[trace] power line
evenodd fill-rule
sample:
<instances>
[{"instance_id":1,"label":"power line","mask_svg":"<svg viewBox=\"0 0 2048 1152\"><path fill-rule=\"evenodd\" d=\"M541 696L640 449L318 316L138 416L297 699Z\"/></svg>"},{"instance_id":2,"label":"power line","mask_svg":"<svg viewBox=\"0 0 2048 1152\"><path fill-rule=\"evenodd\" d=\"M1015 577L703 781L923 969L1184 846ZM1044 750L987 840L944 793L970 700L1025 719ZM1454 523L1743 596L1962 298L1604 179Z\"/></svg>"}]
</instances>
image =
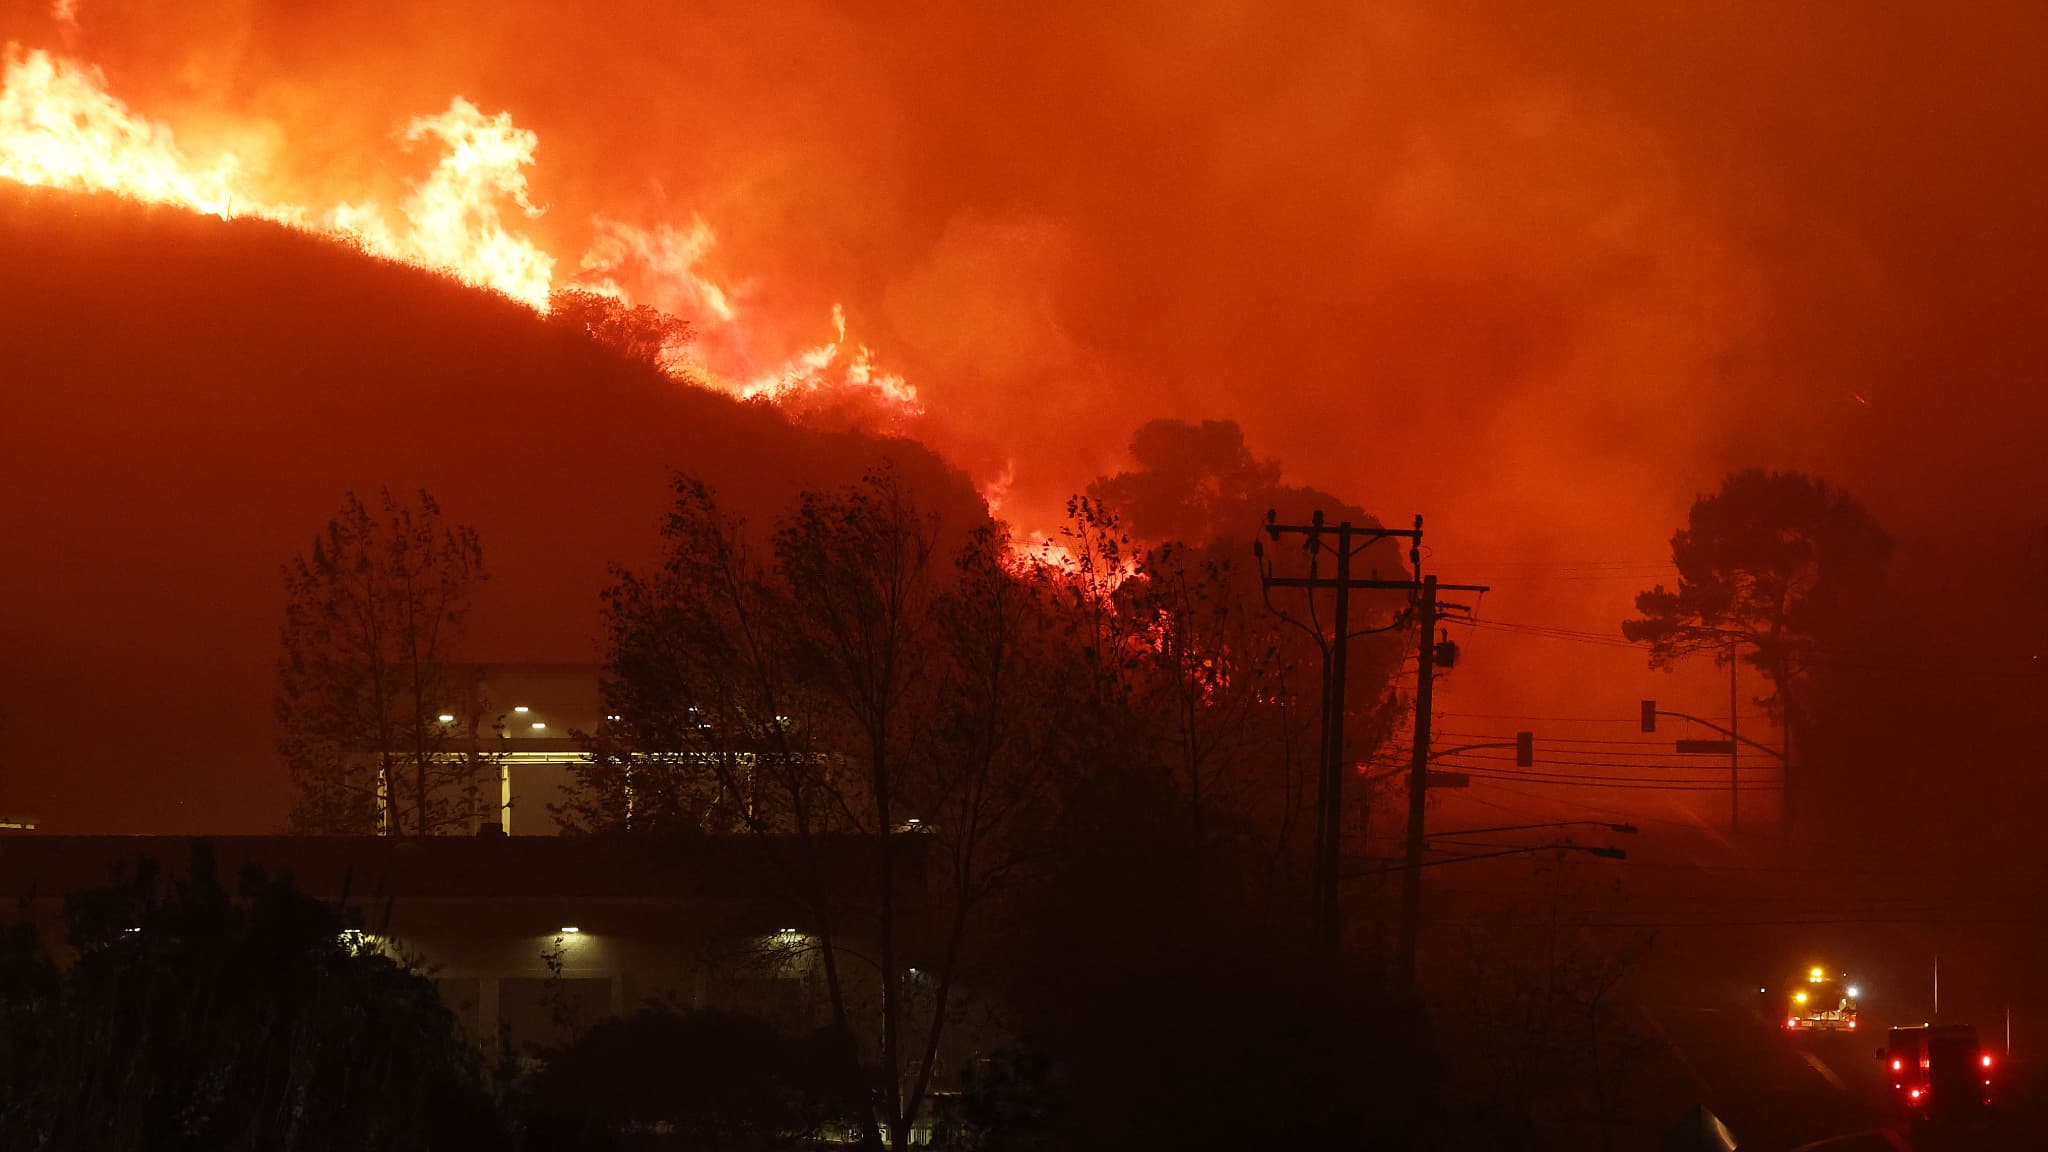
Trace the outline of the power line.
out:
<instances>
[{"instance_id":1,"label":"power line","mask_svg":"<svg viewBox=\"0 0 2048 1152\"><path fill-rule=\"evenodd\" d=\"M1475 567L1487 566L1498 567L1620 567L1655 568L1667 572L1676 572L1676 567L1673 562L1666 558L1588 560L1584 559L1538 561L1505 558L1468 559L1461 561ZM1425 548L1425 555L1434 558L1431 550Z\"/></svg>"},{"instance_id":2,"label":"power line","mask_svg":"<svg viewBox=\"0 0 2048 1152\"><path fill-rule=\"evenodd\" d=\"M1458 771L1476 781L1512 781L1560 787L1614 787L1628 791L1726 791L1727 781L1655 781L1622 777L1574 777L1552 773L1498 773L1489 769L1470 769L1461 766ZM1782 789L1783 785L1774 781L1758 781L1748 786L1752 789Z\"/></svg>"},{"instance_id":3,"label":"power line","mask_svg":"<svg viewBox=\"0 0 2048 1152\"><path fill-rule=\"evenodd\" d=\"M1663 769L1676 773L1705 771L1707 767L1698 763L1584 760L1578 759L1539 758L1534 763L1567 767L1628 769L1633 770ZM1446 762L1453 756L1466 760L1491 761L1499 763L1520 765L1515 756L1473 752L1458 752L1437 758ZM1782 768L1771 765L1744 765L1740 770L1751 772L1781 772Z\"/></svg>"},{"instance_id":4,"label":"power line","mask_svg":"<svg viewBox=\"0 0 2048 1152\"><path fill-rule=\"evenodd\" d=\"M1538 732L1536 737L1545 744L1591 745L1616 745L1659 749L1659 754L1671 755L1671 739L1635 739L1554 737ZM1513 734L1441 732L1436 733L1447 739L1502 741L1510 741L1514 738ZM1760 721L1764 718L1749 718Z\"/></svg>"},{"instance_id":5,"label":"power line","mask_svg":"<svg viewBox=\"0 0 2048 1152\"><path fill-rule=\"evenodd\" d=\"M1842 651L1808 637L1803 637L1797 658L1828 663L1841 667L2001 681L2048 679L2048 670L2031 658L2025 667L1974 667L1964 662L1946 666L1919 662L1923 654L1911 654ZM1644 644L1611 634L1590 632L1558 626L1473 618L1455 622L1490 631L1601 646L1644 649Z\"/></svg>"},{"instance_id":6,"label":"power line","mask_svg":"<svg viewBox=\"0 0 2048 1152\"><path fill-rule=\"evenodd\" d=\"M1660 747L1638 751L1604 747L1577 746L1560 749L1561 753L1569 754L1559 757L1538 757L1560 763L1613 763L1619 766L1661 766L1700 768L1702 764L1686 755L1676 762L1671 759L1676 754L1670 743L1666 742ZM1473 737L1468 739L1513 745L1513 739L1492 739ZM1436 755L1459 754L1459 748L1455 747L1439 751ZM1563 741L1540 741L1546 745ZM1572 758L1596 758L1583 761ZM1656 764L1640 763L1646 759Z\"/></svg>"},{"instance_id":7,"label":"power line","mask_svg":"<svg viewBox=\"0 0 2048 1152\"><path fill-rule=\"evenodd\" d=\"M1571 808L1608 815L1627 817L1631 822L1663 824L1691 828L1697 826L1695 822L1661 817L1647 817L1617 809L1611 809L1570 800L1560 800L1554 797L1540 797L1497 786L1492 791L1525 797L1542 805L1540 809L1518 808L1468 793L1461 796L1460 803L1471 803L1519 817L1551 813L1559 803Z\"/></svg>"},{"instance_id":8,"label":"power line","mask_svg":"<svg viewBox=\"0 0 2048 1152\"><path fill-rule=\"evenodd\" d=\"M1439 716L1467 719L1520 720L1541 721L1558 723L1617 724L1637 725L1639 721L1636 716L1618 717L1607 716L1591 717L1554 716L1530 714L1476 713L1453 712L1438 712Z\"/></svg>"},{"instance_id":9,"label":"power line","mask_svg":"<svg viewBox=\"0 0 2048 1152\"><path fill-rule=\"evenodd\" d=\"M1618 635L1607 635L1554 626L1529 624L1481 619L1459 621L1472 627L1493 631L1530 635L1545 638L1631 649L1641 648L1642 645Z\"/></svg>"}]
</instances>

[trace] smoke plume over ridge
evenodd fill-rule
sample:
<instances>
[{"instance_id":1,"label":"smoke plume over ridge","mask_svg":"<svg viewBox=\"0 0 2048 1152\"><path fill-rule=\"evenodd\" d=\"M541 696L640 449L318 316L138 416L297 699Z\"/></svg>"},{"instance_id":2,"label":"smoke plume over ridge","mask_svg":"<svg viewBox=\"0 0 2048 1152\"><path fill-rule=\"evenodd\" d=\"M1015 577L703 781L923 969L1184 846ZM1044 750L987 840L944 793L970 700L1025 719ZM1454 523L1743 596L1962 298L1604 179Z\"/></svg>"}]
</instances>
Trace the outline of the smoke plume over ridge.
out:
<instances>
[{"instance_id":1,"label":"smoke plume over ridge","mask_svg":"<svg viewBox=\"0 0 2048 1152\"><path fill-rule=\"evenodd\" d=\"M1494 615L1610 631L1635 585L1554 579L1545 567L1587 560L1656 562L1693 496L1744 465L1813 469L1858 493L1907 544L1998 525L2005 513L1964 497L1993 491L2038 520L2044 487L2029 458L2042 418L2044 224L2037 207L2048 10L2021 3L1982 6L1969 22L1934 13L1795 12L1759 1L1711 8L1585 2L1565 14L1512 5L1286 3L1002 6L634 4L601 14L547 4L283 5L82 2L66 24L43 2L0 8L0 38L93 62L132 109L170 124L192 153L232 148L278 189L311 203L402 199L435 157L401 145L406 124L464 99L536 136L527 191L540 216L507 215L571 273L612 240L622 290L690 318L735 363L766 371L836 338L829 317L917 391L919 435L986 485L1005 479L1005 512L1026 528L1046 527L1065 495L1120 467L1131 431L1153 417L1238 419L1259 456L1284 461L1290 481L1337 492L1393 521L1424 511L1445 576L1495 583ZM1479 658L1472 692L1557 710L1516 668ZM744 325L719 329L705 284L725 293ZM1607 668L1635 656L1567 651L1558 658Z\"/></svg>"},{"instance_id":2,"label":"smoke plume over ridge","mask_svg":"<svg viewBox=\"0 0 2048 1152\"><path fill-rule=\"evenodd\" d=\"M1710 17L1584 4L1569 21L1522 19L1514 5L1456 17L1433 5L1070 5L1013 13L794 5L635 6L600 16L540 5L297 6L85 3L67 33L38 5L6 28L23 45L65 34L134 107L170 121L188 142L251 145L288 186L390 192L420 161L394 146L401 126L460 95L538 135L530 228L565 260L587 250L606 222L716 230L702 268L751 303L764 363L818 339L832 303L913 382L962 451L1019 469L1018 490L1050 501L1115 461L1129 431L1151 415L1238 416L1258 443L1317 481L1471 519L1520 491L1530 505L1621 476L1645 490L1642 524L1657 525L1731 459L1826 435L1857 437L1858 408L1898 402L1879 377L1880 336L1919 311L1917 276L1982 234L1963 218L2022 207L2023 149L1997 146L2031 92L2030 6L1975 28L1930 18L1904 59L1896 24L1738 6Z\"/></svg>"}]
</instances>

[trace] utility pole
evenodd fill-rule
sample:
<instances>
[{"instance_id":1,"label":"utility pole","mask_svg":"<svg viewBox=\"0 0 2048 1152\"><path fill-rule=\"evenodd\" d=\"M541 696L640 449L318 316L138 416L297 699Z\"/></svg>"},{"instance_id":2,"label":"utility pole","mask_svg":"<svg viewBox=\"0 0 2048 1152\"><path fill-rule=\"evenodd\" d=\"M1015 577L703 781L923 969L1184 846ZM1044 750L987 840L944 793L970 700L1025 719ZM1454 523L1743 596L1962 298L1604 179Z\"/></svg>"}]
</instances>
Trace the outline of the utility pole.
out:
<instances>
[{"instance_id":1,"label":"utility pole","mask_svg":"<svg viewBox=\"0 0 2048 1152\"><path fill-rule=\"evenodd\" d=\"M1415 516L1413 529L1359 528L1346 521L1330 528L1318 511L1308 525L1280 525L1269 510L1265 533L1276 543L1286 534L1302 534L1311 559L1308 577L1275 577L1260 543L1254 549L1262 561L1261 577L1269 608L1272 587L1307 589L1310 597L1310 624L1279 613L1323 643L1324 634L1314 615L1315 591L1325 588L1336 592L1333 645L1325 649L1324 730L1312 890L1316 940L1333 955L1341 944L1340 861L1344 764L1343 730L1346 701L1346 652L1351 633L1348 602L1351 591L1362 589L1401 590L1410 594L1410 608L1390 625L1368 631L1388 631L1415 619L1420 626L1415 732L1410 774L1409 816L1397 965L1397 987L1412 988L1420 920L1420 872L1425 841L1426 790L1429 786L1430 722L1438 651L1437 624L1444 609L1467 607L1439 602L1439 591L1486 592L1488 586L1440 584L1435 576L1421 575L1422 516ZM1375 572L1366 580L1352 577L1350 561L1364 546L1388 537L1407 539L1412 580L1381 580ZM1318 576L1315 561L1324 550L1336 553L1337 573L1333 579ZM1322 539L1332 533L1338 541L1333 550Z\"/></svg>"},{"instance_id":2,"label":"utility pole","mask_svg":"<svg viewBox=\"0 0 2048 1152\"><path fill-rule=\"evenodd\" d=\"M1405 992L1413 988L1421 914L1421 868L1427 837L1425 827L1433 703L1433 687L1439 655L1438 624L1444 609L1469 610L1468 606L1440 602L1439 591L1486 592L1487 586L1440 584L1435 575L1422 577L1416 607L1420 629L1414 741L1411 762L1408 825L1395 987ZM1456 651L1446 646L1446 658ZM1415 562L1419 574L1419 555Z\"/></svg>"},{"instance_id":3,"label":"utility pole","mask_svg":"<svg viewBox=\"0 0 2048 1152\"><path fill-rule=\"evenodd\" d=\"M1319 856L1325 869L1320 920L1324 946L1334 954L1341 946L1341 907L1339 899L1343 815L1342 798L1345 766L1344 735L1347 706L1349 615L1353 526L1347 521L1340 523L1336 553L1338 591L1335 598L1333 629L1336 641L1331 656L1331 675L1326 686L1327 742L1324 770L1328 802L1323 806Z\"/></svg>"},{"instance_id":4,"label":"utility pole","mask_svg":"<svg viewBox=\"0 0 2048 1152\"><path fill-rule=\"evenodd\" d=\"M1739 832L1739 754L1737 664L1737 638L1731 634L1729 638L1730 698L1730 738L1729 756L1730 778L1730 832L1732 837Z\"/></svg>"},{"instance_id":5,"label":"utility pole","mask_svg":"<svg viewBox=\"0 0 2048 1152\"><path fill-rule=\"evenodd\" d=\"M1396 987L1405 991L1413 986L1420 913L1421 870L1426 839L1424 831L1427 769L1429 754L1435 661L1438 582L1434 574L1424 578L1418 609L1420 640L1418 651L1418 679L1415 703L1415 732L1411 766L1408 823L1396 979Z\"/></svg>"},{"instance_id":6,"label":"utility pole","mask_svg":"<svg viewBox=\"0 0 2048 1152\"><path fill-rule=\"evenodd\" d=\"M1345 759L1344 735L1348 670L1348 642L1355 636L1387 631L1404 623L1407 615L1386 626L1354 633L1350 628L1350 592L1361 589L1413 590L1420 586L1409 580L1381 580L1375 570L1366 580L1352 576L1352 561L1363 549L1383 539L1400 538L1410 541L1412 560L1420 556L1421 516L1410 530L1355 525L1347 520L1330 526L1318 510L1307 525L1279 525L1275 511L1269 511L1264 531L1275 544L1285 535L1300 535L1310 559L1307 577L1276 577L1259 541L1253 547L1261 562L1262 589L1271 608L1270 592L1274 587L1306 589L1309 594L1309 623L1273 609L1314 637L1323 650L1322 725L1311 883L1311 909L1314 939L1333 955L1342 943L1342 920L1339 896ZM1320 589L1335 592L1333 632L1326 636L1316 615L1315 596ZM1318 562L1326 552L1335 556L1335 577L1320 576Z\"/></svg>"}]
</instances>

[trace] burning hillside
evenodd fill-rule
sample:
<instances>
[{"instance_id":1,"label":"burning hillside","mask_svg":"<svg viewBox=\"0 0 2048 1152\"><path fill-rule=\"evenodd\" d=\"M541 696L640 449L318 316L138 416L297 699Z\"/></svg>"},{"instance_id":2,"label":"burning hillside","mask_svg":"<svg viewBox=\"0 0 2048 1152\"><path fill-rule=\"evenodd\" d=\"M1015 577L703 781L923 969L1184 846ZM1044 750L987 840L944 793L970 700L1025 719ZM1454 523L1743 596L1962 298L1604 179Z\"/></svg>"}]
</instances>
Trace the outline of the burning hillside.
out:
<instances>
[{"instance_id":1,"label":"burning hillside","mask_svg":"<svg viewBox=\"0 0 2048 1152\"><path fill-rule=\"evenodd\" d=\"M494 578L479 607L470 655L483 660L589 662L607 564L635 562L653 546L674 471L685 468L713 483L737 512L763 524L802 487L848 483L885 453L931 494L956 529L974 524L982 508L967 482L914 443L796 427L771 407L688 387L549 322L522 305L259 221L217 219L74 194L0 186L0 247L11 259L0 285L0 363L5 365L9 410L0 432L0 542L0 718L9 801L59 827L268 830L283 810L269 715L280 603L279 564L305 547L345 490L428 488L482 536Z\"/></svg>"},{"instance_id":2,"label":"burning hillside","mask_svg":"<svg viewBox=\"0 0 2048 1152\"><path fill-rule=\"evenodd\" d=\"M901 378L878 369L869 347L848 339L843 310L832 308L830 338L773 363L760 363L750 351L745 299L696 271L716 237L702 219L644 229L603 217L592 219L588 247L573 261L556 256L526 226L547 211L531 199L527 170L535 164L539 139L504 112L486 113L459 95L442 112L411 117L394 136L399 153L430 159L430 166L393 203L354 197L341 190L287 194L263 160L266 142L258 137L200 155L181 146L172 129L127 107L92 65L43 50L9 44L0 92L0 178L31 186L104 193L227 219L256 218L319 234L385 259L443 273L546 312L558 291L591 293L688 317L701 339L660 350L677 375L744 398L802 401L818 392L871 393L895 415L918 414L917 391Z\"/></svg>"}]
</instances>

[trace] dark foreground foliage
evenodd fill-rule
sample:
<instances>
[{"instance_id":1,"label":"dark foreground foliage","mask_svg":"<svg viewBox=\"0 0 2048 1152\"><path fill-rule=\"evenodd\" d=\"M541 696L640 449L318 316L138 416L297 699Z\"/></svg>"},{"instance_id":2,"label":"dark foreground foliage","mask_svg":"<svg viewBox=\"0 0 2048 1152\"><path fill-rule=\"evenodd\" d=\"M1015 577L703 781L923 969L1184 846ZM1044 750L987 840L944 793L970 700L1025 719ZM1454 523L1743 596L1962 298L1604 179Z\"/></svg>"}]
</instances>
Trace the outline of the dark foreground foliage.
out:
<instances>
[{"instance_id":1,"label":"dark foreground foliage","mask_svg":"<svg viewBox=\"0 0 2048 1152\"><path fill-rule=\"evenodd\" d=\"M842 1131L848 1126L847 1103L862 1089L851 1055L826 1032L813 1037L788 1037L757 1017L722 1011L679 1012L648 1005L632 1016L603 1020L567 1044L545 1051L541 1070L522 1084L509 1103L523 1130L523 1147L536 1152L587 1152L635 1148L749 1150L792 1147L815 1137L835 1121Z\"/></svg>"},{"instance_id":2,"label":"dark foreground foliage","mask_svg":"<svg viewBox=\"0 0 2048 1152\"><path fill-rule=\"evenodd\" d=\"M231 895L217 877L209 845L195 844L189 880L167 880L152 861L140 861L131 880L66 898L67 931L75 962L59 976L28 926L10 927L0 946L0 1007L7 1028L0 1044L0 1147L11 1149L399 1150L469 1149L496 1145L496 1119L475 1055L429 980L374 949L344 911L299 893L290 881L250 871Z\"/></svg>"},{"instance_id":3,"label":"dark foreground foliage","mask_svg":"<svg viewBox=\"0 0 2048 1152\"><path fill-rule=\"evenodd\" d=\"M1274 907L1252 856L1223 835L1197 850L1174 812L1165 780L1106 770L1073 798L1048 853L1058 863L1012 906L1003 985L1023 1046L976 1063L963 1092L963 1111L976 1144L984 1149L1400 1149L1425 1146L1422 1136L1436 1122L1434 1092L1439 1073L1424 1022L1412 1008L1383 992L1375 973L1310 951L1291 930L1295 910ZM1197 890L1185 881L1194 866L1209 877Z\"/></svg>"}]
</instances>

